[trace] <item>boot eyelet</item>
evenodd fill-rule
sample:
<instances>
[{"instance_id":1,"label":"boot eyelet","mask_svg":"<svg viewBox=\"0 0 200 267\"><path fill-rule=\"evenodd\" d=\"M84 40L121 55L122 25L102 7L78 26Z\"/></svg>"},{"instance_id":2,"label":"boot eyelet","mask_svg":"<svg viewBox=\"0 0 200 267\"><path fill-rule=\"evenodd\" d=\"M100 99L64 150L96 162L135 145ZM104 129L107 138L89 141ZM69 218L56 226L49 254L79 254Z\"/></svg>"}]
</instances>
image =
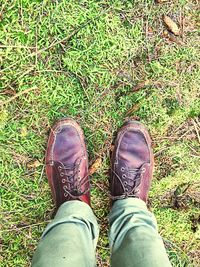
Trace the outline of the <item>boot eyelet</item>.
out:
<instances>
[{"instance_id":1,"label":"boot eyelet","mask_svg":"<svg viewBox=\"0 0 200 267\"><path fill-rule=\"evenodd\" d=\"M140 194L140 189L138 189L134 192L137 194Z\"/></svg>"},{"instance_id":2,"label":"boot eyelet","mask_svg":"<svg viewBox=\"0 0 200 267\"><path fill-rule=\"evenodd\" d=\"M125 181L124 183L125 187L127 185L127 181Z\"/></svg>"},{"instance_id":3,"label":"boot eyelet","mask_svg":"<svg viewBox=\"0 0 200 267\"><path fill-rule=\"evenodd\" d=\"M62 167L60 166L58 166L58 170L61 171L62 169Z\"/></svg>"},{"instance_id":4,"label":"boot eyelet","mask_svg":"<svg viewBox=\"0 0 200 267\"><path fill-rule=\"evenodd\" d=\"M62 179L62 183L65 183L66 181L66 179Z\"/></svg>"},{"instance_id":5,"label":"boot eyelet","mask_svg":"<svg viewBox=\"0 0 200 267\"><path fill-rule=\"evenodd\" d=\"M64 193L64 196L67 197L69 195L66 193Z\"/></svg>"},{"instance_id":6,"label":"boot eyelet","mask_svg":"<svg viewBox=\"0 0 200 267\"><path fill-rule=\"evenodd\" d=\"M121 167L121 171L124 172L125 168L123 167Z\"/></svg>"},{"instance_id":7,"label":"boot eyelet","mask_svg":"<svg viewBox=\"0 0 200 267\"><path fill-rule=\"evenodd\" d=\"M61 171L60 176L63 177L64 175L63 171L62 173Z\"/></svg>"},{"instance_id":8,"label":"boot eyelet","mask_svg":"<svg viewBox=\"0 0 200 267\"><path fill-rule=\"evenodd\" d=\"M146 168L142 168L142 172L143 174L146 170Z\"/></svg>"},{"instance_id":9,"label":"boot eyelet","mask_svg":"<svg viewBox=\"0 0 200 267\"><path fill-rule=\"evenodd\" d=\"M126 175L124 174L123 173L122 178L126 178Z\"/></svg>"}]
</instances>

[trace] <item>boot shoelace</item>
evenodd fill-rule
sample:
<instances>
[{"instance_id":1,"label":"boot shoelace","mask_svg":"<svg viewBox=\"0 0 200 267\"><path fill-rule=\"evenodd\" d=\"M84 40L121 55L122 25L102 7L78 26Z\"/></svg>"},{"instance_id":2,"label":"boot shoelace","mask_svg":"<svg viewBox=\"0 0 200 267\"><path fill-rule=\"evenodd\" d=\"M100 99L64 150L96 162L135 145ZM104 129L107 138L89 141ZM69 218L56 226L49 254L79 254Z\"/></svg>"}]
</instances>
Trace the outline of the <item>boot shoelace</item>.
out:
<instances>
[{"instance_id":1,"label":"boot shoelace","mask_svg":"<svg viewBox=\"0 0 200 267\"><path fill-rule=\"evenodd\" d=\"M143 167L137 168L121 167L120 171L121 171L120 175L118 175L112 168L112 171L114 174L118 179L123 186L124 188L124 194L120 196L111 196L112 199L116 199L131 196L136 196L137 193L139 193L139 189L138 187L140 183L142 174L147 170Z\"/></svg>"},{"instance_id":2,"label":"boot shoelace","mask_svg":"<svg viewBox=\"0 0 200 267\"><path fill-rule=\"evenodd\" d=\"M88 175L82 178L79 175L80 171L79 167L81 162L80 160L79 163L63 165L63 164L58 166L58 170L60 175L63 186L62 186L65 193L64 194L65 197L69 196L75 199L75 198L79 197L84 194L85 194L89 191L89 187L87 188L83 191L81 191L81 187L88 183L89 185L88 176Z\"/></svg>"}]
</instances>

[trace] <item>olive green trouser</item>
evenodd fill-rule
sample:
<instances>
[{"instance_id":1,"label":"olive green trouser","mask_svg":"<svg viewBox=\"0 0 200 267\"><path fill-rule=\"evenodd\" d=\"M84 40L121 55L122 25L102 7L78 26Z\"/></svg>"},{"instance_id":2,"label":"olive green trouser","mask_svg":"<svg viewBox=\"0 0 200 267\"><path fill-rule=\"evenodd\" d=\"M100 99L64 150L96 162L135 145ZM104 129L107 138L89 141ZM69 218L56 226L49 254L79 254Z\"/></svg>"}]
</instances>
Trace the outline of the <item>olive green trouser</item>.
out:
<instances>
[{"instance_id":1,"label":"olive green trouser","mask_svg":"<svg viewBox=\"0 0 200 267\"><path fill-rule=\"evenodd\" d=\"M33 258L32 267L94 267L96 263L95 256L95 251L99 233L99 229L96 218L88 205L82 202L76 200L67 202L61 205L53 221L48 225L43 234L40 242ZM146 205L142 200L134 198L129 198L115 201L109 216L110 228L109 236L111 251L111 267L167 267L171 266L165 250L163 242L158 232L155 217L147 209Z\"/></svg>"}]
</instances>

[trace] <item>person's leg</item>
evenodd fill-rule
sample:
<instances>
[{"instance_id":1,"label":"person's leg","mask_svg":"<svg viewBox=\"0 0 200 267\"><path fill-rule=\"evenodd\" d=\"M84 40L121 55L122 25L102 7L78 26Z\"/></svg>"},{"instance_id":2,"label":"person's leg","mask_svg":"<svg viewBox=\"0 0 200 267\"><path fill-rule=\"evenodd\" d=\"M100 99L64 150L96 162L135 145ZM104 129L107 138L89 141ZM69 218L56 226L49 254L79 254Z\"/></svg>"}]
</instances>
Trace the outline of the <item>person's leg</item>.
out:
<instances>
[{"instance_id":1,"label":"person's leg","mask_svg":"<svg viewBox=\"0 0 200 267\"><path fill-rule=\"evenodd\" d=\"M63 266L74 267L81 266L86 267L95 266L95 251L98 234L98 227L96 219L90 207L90 188L87 153L82 130L74 120L70 119L63 119L55 124L51 131L48 142L45 161L46 163L46 172L54 201L57 208L59 208L55 218L47 227L38 246L32 262L32 267L65 267Z\"/></svg>"},{"instance_id":2,"label":"person's leg","mask_svg":"<svg viewBox=\"0 0 200 267\"><path fill-rule=\"evenodd\" d=\"M153 165L154 163L150 137L143 125L137 122L131 121L123 126L118 133L113 151L110 184L111 197L113 206L110 215L110 243L112 252L111 259L111 263L112 267L167 267L171 266L169 261L161 238L158 234L155 217L147 210L146 203L147 199L153 172Z\"/></svg>"},{"instance_id":3,"label":"person's leg","mask_svg":"<svg viewBox=\"0 0 200 267\"><path fill-rule=\"evenodd\" d=\"M120 267L122 266L127 267L171 267L162 239L158 233L157 226L155 218L152 213L148 211L145 202L139 199L135 198L128 198L126 199L118 200L114 203L109 217L110 223L110 244L112 253L111 260L111 267Z\"/></svg>"},{"instance_id":4,"label":"person's leg","mask_svg":"<svg viewBox=\"0 0 200 267\"><path fill-rule=\"evenodd\" d=\"M56 267L54 266L64 267L68 266L71 267L75 267L79 266L86 267L94 267L96 259L95 258L95 253L96 245L98 237L99 230L97 222L95 217L90 207L86 203L79 201L76 200L72 201L68 201L61 205L53 221L48 225L43 234L42 238L34 255L32 263L32 267Z\"/></svg>"}]
</instances>

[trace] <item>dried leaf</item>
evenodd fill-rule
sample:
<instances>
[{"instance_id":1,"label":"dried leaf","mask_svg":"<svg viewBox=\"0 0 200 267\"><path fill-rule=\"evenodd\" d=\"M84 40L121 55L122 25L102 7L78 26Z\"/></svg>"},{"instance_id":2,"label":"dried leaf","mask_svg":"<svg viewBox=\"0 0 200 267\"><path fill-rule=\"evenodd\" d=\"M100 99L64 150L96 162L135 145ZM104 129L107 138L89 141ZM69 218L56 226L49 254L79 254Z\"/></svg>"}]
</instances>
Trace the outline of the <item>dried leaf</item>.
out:
<instances>
[{"instance_id":1,"label":"dried leaf","mask_svg":"<svg viewBox=\"0 0 200 267\"><path fill-rule=\"evenodd\" d=\"M4 95L9 95L7 96L11 95L12 96L16 94L16 91L12 89L6 89L2 91L1 94Z\"/></svg>"},{"instance_id":2,"label":"dried leaf","mask_svg":"<svg viewBox=\"0 0 200 267\"><path fill-rule=\"evenodd\" d=\"M95 173L100 167L102 163L102 159L100 157L96 159L94 163L90 166L89 171L89 175L91 175Z\"/></svg>"},{"instance_id":3,"label":"dried leaf","mask_svg":"<svg viewBox=\"0 0 200 267\"><path fill-rule=\"evenodd\" d=\"M163 33L163 37L169 37L169 33L168 30L164 30Z\"/></svg>"},{"instance_id":4,"label":"dried leaf","mask_svg":"<svg viewBox=\"0 0 200 267\"><path fill-rule=\"evenodd\" d=\"M169 17L165 15L163 16L163 20L166 25L170 31L176 35L179 35L180 34L180 30L175 22Z\"/></svg>"},{"instance_id":5,"label":"dried leaf","mask_svg":"<svg viewBox=\"0 0 200 267\"><path fill-rule=\"evenodd\" d=\"M40 166L42 164L37 160L33 161L29 161L31 162L27 163L27 168L30 169L34 169Z\"/></svg>"},{"instance_id":6,"label":"dried leaf","mask_svg":"<svg viewBox=\"0 0 200 267\"><path fill-rule=\"evenodd\" d=\"M19 165L24 164L22 165L26 165L27 163L28 161L29 163L30 159L27 155L17 153L14 151L12 151L12 156L14 161Z\"/></svg>"},{"instance_id":7,"label":"dried leaf","mask_svg":"<svg viewBox=\"0 0 200 267\"><path fill-rule=\"evenodd\" d=\"M152 28L150 27L148 27L147 32L149 36L152 36L154 33Z\"/></svg>"},{"instance_id":8,"label":"dried leaf","mask_svg":"<svg viewBox=\"0 0 200 267\"><path fill-rule=\"evenodd\" d=\"M169 36L169 40L172 42L176 43L178 45L184 45L184 43L180 40L179 40L174 36L171 34Z\"/></svg>"},{"instance_id":9,"label":"dried leaf","mask_svg":"<svg viewBox=\"0 0 200 267\"><path fill-rule=\"evenodd\" d=\"M183 183L179 185L178 185L174 192L174 196L176 197L185 193L189 187L190 185L190 183Z\"/></svg>"},{"instance_id":10,"label":"dried leaf","mask_svg":"<svg viewBox=\"0 0 200 267\"><path fill-rule=\"evenodd\" d=\"M136 85L133 89L132 91L134 92L138 91L143 88L149 85L150 83L150 81L148 80L141 82Z\"/></svg>"},{"instance_id":11,"label":"dried leaf","mask_svg":"<svg viewBox=\"0 0 200 267\"><path fill-rule=\"evenodd\" d=\"M140 106L138 102L137 104L135 104L132 108L127 111L126 116L127 116L137 111L138 109L139 111Z\"/></svg>"},{"instance_id":12,"label":"dried leaf","mask_svg":"<svg viewBox=\"0 0 200 267\"><path fill-rule=\"evenodd\" d=\"M28 133L27 128L24 126L23 126L20 131L21 133L21 137L26 137Z\"/></svg>"},{"instance_id":13,"label":"dried leaf","mask_svg":"<svg viewBox=\"0 0 200 267\"><path fill-rule=\"evenodd\" d=\"M114 147L116 147L112 144L110 148L110 151L113 152L114 151Z\"/></svg>"}]
</instances>

